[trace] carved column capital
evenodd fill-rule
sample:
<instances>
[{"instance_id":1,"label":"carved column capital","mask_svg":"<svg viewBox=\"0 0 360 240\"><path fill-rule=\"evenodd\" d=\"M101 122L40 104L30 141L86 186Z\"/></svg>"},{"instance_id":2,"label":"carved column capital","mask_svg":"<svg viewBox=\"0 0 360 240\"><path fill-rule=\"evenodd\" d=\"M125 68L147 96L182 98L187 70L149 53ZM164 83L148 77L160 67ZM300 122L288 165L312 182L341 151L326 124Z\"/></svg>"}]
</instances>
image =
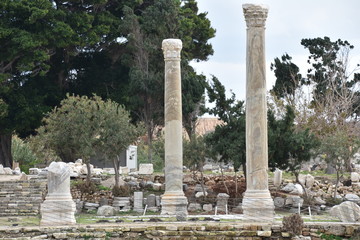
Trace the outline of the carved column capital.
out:
<instances>
[{"instance_id":1,"label":"carved column capital","mask_svg":"<svg viewBox=\"0 0 360 240\"><path fill-rule=\"evenodd\" d=\"M265 27L265 23L268 13L268 7L264 5L252 4L244 4L242 5L246 23L248 28L253 27Z\"/></svg>"},{"instance_id":2,"label":"carved column capital","mask_svg":"<svg viewBox=\"0 0 360 240\"><path fill-rule=\"evenodd\" d=\"M163 50L165 62L167 60L180 60L180 52L182 48L182 41L179 39L164 39L162 43L162 50Z\"/></svg>"}]
</instances>

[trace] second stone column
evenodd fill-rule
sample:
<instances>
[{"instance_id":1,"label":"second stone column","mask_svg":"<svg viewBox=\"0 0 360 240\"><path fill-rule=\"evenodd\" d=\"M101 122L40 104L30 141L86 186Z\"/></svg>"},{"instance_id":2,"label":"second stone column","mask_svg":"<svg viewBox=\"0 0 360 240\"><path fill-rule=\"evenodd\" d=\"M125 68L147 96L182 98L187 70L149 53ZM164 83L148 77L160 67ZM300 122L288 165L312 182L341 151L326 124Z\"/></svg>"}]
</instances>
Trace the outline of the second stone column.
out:
<instances>
[{"instance_id":1,"label":"second stone column","mask_svg":"<svg viewBox=\"0 0 360 240\"><path fill-rule=\"evenodd\" d=\"M178 219L185 219L187 215L187 199L184 194L183 189L183 155L182 132L182 110L181 87L180 53L182 46L181 40L177 39L165 39L162 43L162 47L164 55L165 65L165 192L162 198L161 203L162 207L161 214L176 215Z\"/></svg>"},{"instance_id":2,"label":"second stone column","mask_svg":"<svg viewBox=\"0 0 360 240\"><path fill-rule=\"evenodd\" d=\"M243 9L247 27L246 72L246 178L247 188L243 200L243 207L244 217L253 221L272 221L274 217L274 204L268 189L268 151L267 128L267 113L266 90L265 53L265 23L268 12L268 8L262 5L248 4L244 4Z\"/></svg>"}]
</instances>

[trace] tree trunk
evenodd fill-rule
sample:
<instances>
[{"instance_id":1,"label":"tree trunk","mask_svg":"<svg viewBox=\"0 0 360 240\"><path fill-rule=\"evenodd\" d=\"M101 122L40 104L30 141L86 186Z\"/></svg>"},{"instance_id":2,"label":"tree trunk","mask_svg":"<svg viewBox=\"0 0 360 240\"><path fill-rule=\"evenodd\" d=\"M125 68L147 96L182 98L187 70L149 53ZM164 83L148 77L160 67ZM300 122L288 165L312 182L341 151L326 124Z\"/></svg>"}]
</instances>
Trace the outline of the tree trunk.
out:
<instances>
[{"instance_id":1,"label":"tree trunk","mask_svg":"<svg viewBox=\"0 0 360 240\"><path fill-rule=\"evenodd\" d=\"M12 168L13 164L13 161L11 151L11 145L12 135L10 134L1 134L0 137L0 165L1 163L4 167L8 167Z\"/></svg>"},{"instance_id":2,"label":"tree trunk","mask_svg":"<svg viewBox=\"0 0 360 240\"><path fill-rule=\"evenodd\" d=\"M152 156L153 146L152 142L153 138L152 133L153 132L152 129L151 123L150 123L148 124L147 125L147 132L148 138L147 136L148 152L148 159L149 163L152 163Z\"/></svg>"},{"instance_id":3,"label":"tree trunk","mask_svg":"<svg viewBox=\"0 0 360 240\"><path fill-rule=\"evenodd\" d=\"M115 160L114 158L113 161L113 165L115 173L115 188L119 188L119 166L120 160L118 155Z\"/></svg>"},{"instance_id":4,"label":"tree trunk","mask_svg":"<svg viewBox=\"0 0 360 240\"><path fill-rule=\"evenodd\" d=\"M88 161L86 161L87 173L86 180L88 184L90 183L91 179L91 173L90 160Z\"/></svg>"},{"instance_id":5,"label":"tree trunk","mask_svg":"<svg viewBox=\"0 0 360 240\"><path fill-rule=\"evenodd\" d=\"M226 184L225 180L225 176L224 175L222 166L220 167L223 183L225 188L228 195L230 195L229 190Z\"/></svg>"}]
</instances>

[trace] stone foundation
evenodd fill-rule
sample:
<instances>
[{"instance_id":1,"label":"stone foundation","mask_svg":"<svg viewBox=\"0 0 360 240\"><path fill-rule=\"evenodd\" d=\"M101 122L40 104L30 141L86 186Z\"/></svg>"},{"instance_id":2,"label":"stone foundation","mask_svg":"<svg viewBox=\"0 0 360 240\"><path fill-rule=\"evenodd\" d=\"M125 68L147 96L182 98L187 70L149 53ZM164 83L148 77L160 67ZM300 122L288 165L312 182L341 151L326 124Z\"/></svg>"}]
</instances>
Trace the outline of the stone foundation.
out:
<instances>
[{"instance_id":1,"label":"stone foundation","mask_svg":"<svg viewBox=\"0 0 360 240\"><path fill-rule=\"evenodd\" d=\"M237 239L250 240L273 239L292 239L291 234L283 230L281 225L255 224L243 224L231 222L227 223L218 223L202 222L175 223L144 223L96 225L76 226L40 227L0 227L0 239L27 239L76 239L80 240L87 239L200 239L208 240L211 239ZM304 237L302 239L320 240L327 236L336 236L345 239L354 238L360 226L356 224L328 223L309 223L304 226L302 233Z\"/></svg>"}]
</instances>

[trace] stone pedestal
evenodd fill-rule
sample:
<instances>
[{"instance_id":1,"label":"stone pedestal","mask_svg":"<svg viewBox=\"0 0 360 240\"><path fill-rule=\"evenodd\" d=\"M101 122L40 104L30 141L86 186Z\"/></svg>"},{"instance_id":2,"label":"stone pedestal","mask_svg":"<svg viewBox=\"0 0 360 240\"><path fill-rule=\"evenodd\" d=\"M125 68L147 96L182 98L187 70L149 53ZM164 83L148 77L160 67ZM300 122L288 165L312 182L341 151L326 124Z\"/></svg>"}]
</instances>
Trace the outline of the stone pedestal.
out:
<instances>
[{"instance_id":1,"label":"stone pedestal","mask_svg":"<svg viewBox=\"0 0 360 240\"><path fill-rule=\"evenodd\" d=\"M142 212L144 211L143 204L144 199L143 198L143 192L134 192L134 206L133 210L136 212Z\"/></svg>"},{"instance_id":2,"label":"stone pedestal","mask_svg":"<svg viewBox=\"0 0 360 240\"><path fill-rule=\"evenodd\" d=\"M247 41L246 92L246 175L247 189L244 196L243 205L244 217L253 221L272 221L274 217L274 204L268 189L268 152L267 129L267 113L266 90L265 53L265 23L268 11L267 7L262 5L248 4L244 4L243 9L247 27Z\"/></svg>"},{"instance_id":3,"label":"stone pedestal","mask_svg":"<svg viewBox=\"0 0 360 240\"><path fill-rule=\"evenodd\" d=\"M165 62L165 192L161 200L162 209L161 214L178 215L182 215L187 214L187 199L184 194L183 189L183 161L182 128L182 110L181 87L180 54L182 47L182 42L178 39L166 39L162 41L162 46Z\"/></svg>"},{"instance_id":4,"label":"stone pedestal","mask_svg":"<svg viewBox=\"0 0 360 240\"><path fill-rule=\"evenodd\" d=\"M68 225L76 223L75 217L76 205L72 198L70 191L70 177L71 169L63 162L52 162L49 167L47 176L48 180L48 193L44 201L41 205L40 209L41 217L40 225Z\"/></svg>"}]
</instances>

